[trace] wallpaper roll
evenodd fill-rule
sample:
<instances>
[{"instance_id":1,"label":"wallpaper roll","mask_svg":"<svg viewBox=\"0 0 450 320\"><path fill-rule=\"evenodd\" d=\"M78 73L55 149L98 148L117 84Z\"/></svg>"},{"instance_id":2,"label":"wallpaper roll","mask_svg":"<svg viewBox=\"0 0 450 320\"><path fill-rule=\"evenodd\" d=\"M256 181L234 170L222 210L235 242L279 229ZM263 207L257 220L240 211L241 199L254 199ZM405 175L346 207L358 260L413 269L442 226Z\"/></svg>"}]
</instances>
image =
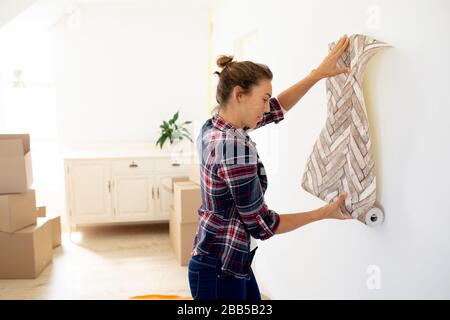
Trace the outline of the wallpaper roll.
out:
<instances>
[{"instance_id":1,"label":"wallpaper roll","mask_svg":"<svg viewBox=\"0 0 450 320\"><path fill-rule=\"evenodd\" d=\"M304 190L327 202L331 202L342 192L348 193L345 203L341 208L342 211L350 214L356 219L370 226L379 225L384 219L383 213L380 209L373 207L376 199L376 187L375 164L371 147L371 140L362 87L363 72L367 63L372 56L389 45L364 35L355 34L349 37L349 45L337 63L339 67L351 67L351 72L331 77L326 79L327 109L327 117L325 125L314 145L312 152L307 161L301 184ZM336 43L329 43L330 52Z\"/></svg>"}]
</instances>

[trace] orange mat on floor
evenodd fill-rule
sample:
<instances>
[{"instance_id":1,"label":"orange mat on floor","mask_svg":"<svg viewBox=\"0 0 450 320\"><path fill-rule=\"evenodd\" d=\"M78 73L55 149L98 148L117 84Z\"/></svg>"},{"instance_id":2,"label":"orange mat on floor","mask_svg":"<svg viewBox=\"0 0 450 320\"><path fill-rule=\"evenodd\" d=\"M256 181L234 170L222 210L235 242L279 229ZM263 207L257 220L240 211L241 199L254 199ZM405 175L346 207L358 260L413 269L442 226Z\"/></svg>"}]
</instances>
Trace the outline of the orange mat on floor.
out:
<instances>
[{"instance_id":1,"label":"orange mat on floor","mask_svg":"<svg viewBox=\"0 0 450 320\"><path fill-rule=\"evenodd\" d=\"M136 300L192 300L192 297L188 296L169 295L155 294L151 294L147 295L143 295L130 297L129 299Z\"/></svg>"}]
</instances>

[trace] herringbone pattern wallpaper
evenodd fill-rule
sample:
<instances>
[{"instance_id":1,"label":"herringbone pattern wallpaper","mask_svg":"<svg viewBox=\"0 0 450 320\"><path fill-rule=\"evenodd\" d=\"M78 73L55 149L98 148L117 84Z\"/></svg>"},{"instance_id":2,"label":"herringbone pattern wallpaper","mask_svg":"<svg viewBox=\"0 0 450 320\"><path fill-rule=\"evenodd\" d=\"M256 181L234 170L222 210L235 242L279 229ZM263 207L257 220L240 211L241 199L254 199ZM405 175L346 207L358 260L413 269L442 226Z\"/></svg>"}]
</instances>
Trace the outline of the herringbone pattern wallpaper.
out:
<instances>
[{"instance_id":1,"label":"herringbone pattern wallpaper","mask_svg":"<svg viewBox=\"0 0 450 320\"><path fill-rule=\"evenodd\" d=\"M338 195L344 191L348 193L345 204L341 210L350 214L361 222L365 222L365 216L372 207L376 199L376 187L375 164L371 147L371 140L362 89L362 77L365 66L371 57L382 48L387 47L388 45L363 35L351 35L348 47L337 63L339 67L351 67L351 72L326 79L327 107L328 113L325 125L314 145L303 174L302 187L310 193L327 202L333 201ZM329 44L329 51L334 47L335 43Z\"/></svg>"}]
</instances>

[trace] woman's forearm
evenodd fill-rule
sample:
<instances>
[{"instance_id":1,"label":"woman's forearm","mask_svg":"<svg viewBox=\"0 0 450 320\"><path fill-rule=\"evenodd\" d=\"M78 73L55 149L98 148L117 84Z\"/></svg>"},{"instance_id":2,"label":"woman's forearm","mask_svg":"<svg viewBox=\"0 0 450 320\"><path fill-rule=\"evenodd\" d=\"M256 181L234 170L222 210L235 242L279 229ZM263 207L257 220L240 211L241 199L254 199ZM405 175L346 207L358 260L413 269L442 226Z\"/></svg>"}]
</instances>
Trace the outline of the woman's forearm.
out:
<instances>
[{"instance_id":1,"label":"woman's forearm","mask_svg":"<svg viewBox=\"0 0 450 320\"><path fill-rule=\"evenodd\" d=\"M277 99L281 105L287 111L297 104L300 99L306 94L311 87L321 79L334 76L351 70L347 67L338 67L337 62L348 46L349 42L349 38L345 35L339 39L334 47L316 69L312 70L308 76L287 89L278 95Z\"/></svg>"},{"instance_id":2,"label":"woman's forearm","mask_svg":"<svg viewBox=\"0 0 450 320\"><path fill-rule=\"evenodd\" d=\"M308 76L303 79L287 89L279 94L277 98L279 102L284 109L288 110L295 106L298 102L309 90L312 86L318 82L321 78L317 72L314 69Z\"/></svg>"},{"instance_id":3,"label":"woman's forearm","mask_svg":"<svg viewBox=\"0 0 450 320\"><path fill-rule=\"evenodd\" d=\"M292 231L300 227L315 221L321 220L324 214L325 207L323 207L312 211L289 214L280 214L280 221L278 227L275 232L275 234L280 234Z\"/></svg>"}]
</instances>

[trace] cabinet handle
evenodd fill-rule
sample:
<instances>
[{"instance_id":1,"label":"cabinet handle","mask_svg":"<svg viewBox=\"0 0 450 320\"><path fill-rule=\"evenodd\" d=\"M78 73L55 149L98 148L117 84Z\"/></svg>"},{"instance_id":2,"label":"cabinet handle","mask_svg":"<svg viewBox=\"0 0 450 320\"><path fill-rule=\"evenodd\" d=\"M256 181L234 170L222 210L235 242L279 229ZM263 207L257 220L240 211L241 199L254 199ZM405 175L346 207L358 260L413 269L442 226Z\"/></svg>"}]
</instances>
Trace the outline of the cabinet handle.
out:
<instances>
[{"instance_id":1,"label":"cabinet handle","mask_svg":"<svg viewBox=\"0 0 450 320\"><path fill-rule=\"evenodd\" d=\"M159 186L157 189L157 197L159 200Z\"/></svg>"},{"instance_id":2,"label":"cabinet handle","mask_svg":"<svg viewBox=\"0 0 450 320\"><path fill-rule=\"evenodd\" d=\"M154 187L152 187L152 199L154 199Z\"/></svg>"},{"instance_id":3,"label":"cabinet handle","mask_svg":"<svg viewBox=\"0 0 450 320\"><path fill-rule=\"evenodd\" d=\"M180 166L180 163L172 163L172 166Z\"/></svg>"},{"instance_id":4,"label":"cabinet handle","mask_svg":"<svg viewBox=\"0 0 450 320\"><path fill-rule=\"evenodd\" d=\"M132 162L129 166L130 168L137 167L138 167L138 163L137 165L133 160Z\"/></svg>"},{"instance_id":5,"label":"cabinet handle","mask_svg":"<svg viewBox=\"0 0 450 320\"><path fill-rule=\"evenodd\" d=\"M108 187L110 193L111 191L111 181L108 181Z\"/></svg>"}]
</instances>

